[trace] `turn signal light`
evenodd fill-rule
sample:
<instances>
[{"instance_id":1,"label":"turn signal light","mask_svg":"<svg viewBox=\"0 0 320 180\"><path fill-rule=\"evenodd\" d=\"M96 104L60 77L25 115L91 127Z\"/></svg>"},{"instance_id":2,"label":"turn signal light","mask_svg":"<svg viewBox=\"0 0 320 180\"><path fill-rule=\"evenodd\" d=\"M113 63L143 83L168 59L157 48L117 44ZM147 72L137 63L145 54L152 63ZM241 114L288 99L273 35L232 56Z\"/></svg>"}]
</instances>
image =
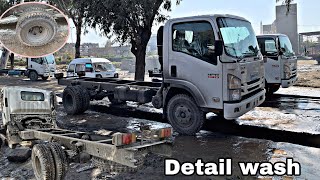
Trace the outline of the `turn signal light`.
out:
<instances>
[{"instance_id":1,"label":"turn signal light","mask_svg":"<svg viewBox=\"0 0 320 180\"><path fill-rule=\"evenodd\" d=\"M165 129L161 129L159 135L160 138L168 138L172 136L172 128L163 128Z\"/></svg>"},{"instance_id":2,"label":"turn signal light","mask_svg":"<svg viewBox=\"0 0 320 180\"><path fill-rule=\"evenodd\" d=\"M124 145L128 145L136 142L136 135L132 133L126 133L128 134L121 133L117 133L113 135L112 144L118 146Z\"/></svg>"}]
</instances>

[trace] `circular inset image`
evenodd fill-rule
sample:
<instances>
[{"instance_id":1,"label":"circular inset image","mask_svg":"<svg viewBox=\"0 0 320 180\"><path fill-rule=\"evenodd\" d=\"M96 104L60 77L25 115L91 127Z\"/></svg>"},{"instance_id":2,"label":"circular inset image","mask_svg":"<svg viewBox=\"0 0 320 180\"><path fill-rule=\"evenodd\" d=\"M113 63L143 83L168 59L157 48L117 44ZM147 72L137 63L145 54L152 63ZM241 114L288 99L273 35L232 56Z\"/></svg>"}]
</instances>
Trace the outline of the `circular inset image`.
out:
<instances>
[{"instance_id":1,"label":"circular inset image","mask_svg":"<svg viewBox=\"0 0 320 180\"><path fill-rule=\"evenodd\" d=\"M25 57L42 57L55 52L62 48L67 42L70 31L70 27L67 18L60 10L55 7L45 3L33 2L19 4L7 10L0 18L0 41L6 49L18 55Z\"/></svg>"}]
</instances>

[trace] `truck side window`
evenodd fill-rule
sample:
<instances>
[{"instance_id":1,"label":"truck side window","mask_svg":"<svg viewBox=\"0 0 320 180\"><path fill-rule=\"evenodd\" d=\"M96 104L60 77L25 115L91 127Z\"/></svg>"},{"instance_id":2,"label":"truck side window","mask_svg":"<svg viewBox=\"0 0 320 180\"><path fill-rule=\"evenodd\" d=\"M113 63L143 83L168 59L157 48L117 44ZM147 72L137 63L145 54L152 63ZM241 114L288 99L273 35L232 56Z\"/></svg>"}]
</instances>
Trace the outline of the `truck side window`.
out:
<instances>
[{"instance_id":1,"label":"truck side window","mask_svg":"<svg viewBox=\"0 0 320 180\"><path fill-rule=\"evenodd\" d=\"M43 64L43 58L31 58L31 61L36 63L39 64Z\"/></svg>"},{"instance_id":2,"label":"truck side window","mask_svg":"<svg viewBox=\"0 0 320 180\"><path fill-rule=\"evenodd\" d=\"M85 69L86 69L84 64L77 64L76 67L76 74L78 72L85 71Z\"/></svg>"},{"instance_id":3,"label":"truck side window","mask_svg":"<svg viewBox=\"0 0 320 180\"><path fill-rule=\"evenodd\" d=\"M207 62L213 64L217 64L217 58L214 53L209 50L209 46L210 47L214 46L215 41L213 28L209 22L205 21L199 21L195 22L179 23L173 25L172 43L173 51L180 52L187 54Z\"/></svg>"},{"instance_id":4,"label":"truck side window","mask_svg":"<svg viewBox=\"0 0 320 180\"><path fill-rule=\"evenodd\" d=\"M73 64L72 63L69 67L68 72L74 72L75 68L75 65Z\"/></svg>"},{"instance_id":5,"label":"truck side window","mask_svg":"<svg viewBox=\"0 0 320 180\"><path fill-rule=\"evenodd\" d=\"M21 94L21 99L24 101L43 101L45 100L44 95L43 93L37 92L32 92L22 91Z\"/></svg>"},{"instance_id":6,"label":"truck side window","mask_svg":"<svg viewBox=\"0 0 320 180\"><path fill-rule=\"evenodd\" d=\"M276 44L276 41L272 38L265 39L265 38L263 39L258 39L259 46L262 54L265 56L277 56L278 52Z\"/></svg>"}]
</instances>

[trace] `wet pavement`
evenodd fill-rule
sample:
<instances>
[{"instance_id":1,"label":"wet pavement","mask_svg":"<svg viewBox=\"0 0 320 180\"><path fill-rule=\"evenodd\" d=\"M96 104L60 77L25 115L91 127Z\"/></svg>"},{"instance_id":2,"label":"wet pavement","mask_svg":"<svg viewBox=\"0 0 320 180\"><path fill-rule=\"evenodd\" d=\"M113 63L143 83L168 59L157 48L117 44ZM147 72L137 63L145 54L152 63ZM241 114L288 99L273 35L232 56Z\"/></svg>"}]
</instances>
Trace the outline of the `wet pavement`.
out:
<instances>
[{"instance_id":1,"label":"wet pavement","mask_svg":"<svg viewBox=\"0 0 320 180\"><path fill-rule=\"evenodd\" d=\"M197 158L202 158L206 162L217 162L219 158L233 158L233 175L229 177L199 177L195 176L187 177L180 175L173 177L164 177L164 157L153 155L148 156L144 165L137 173L131 174L123 173L119 174L99 173L97 169L85 169L90 166L90 163L82 165L78 164L71 164L67 179L188 179L246 179L269 178L267 177L246 177L242 176L236 162L270 162L285 161L286 158L291 158L301 163L301 176L297 177L273 177L273 179L306 179L317 180L320 167L317 163L320 159L320 89L314 89L293 87L285 90L281 89L278 94L266 100L264 104L235 121L229 121L221 119L213 114L208 114L205 128L195 137L184 137L175 135L172 151L172 157L182 162L190 161L195 162ZM63 110L62 104L58 107L58 124L61 128L98 133L102 133L106 130L129 132L138 130L141 123L152 126L151 128L167 127L171 126L162 118L161 110L154 109L150 104L144 105L139 105L135 103L129 102L127 106L110 106L107 100L92 102L90 108L85 114L77 116L69 116ZM34 177L30 161L21 164L11 163L6 159L6 154L9 148L2 148L0 156L0 178L16 176L12 174L23 174L15 179L33 179ZM41 86L36 81L35 86ZM53 84L47 83L48 87Z\"/></svg>"}]
</instances>

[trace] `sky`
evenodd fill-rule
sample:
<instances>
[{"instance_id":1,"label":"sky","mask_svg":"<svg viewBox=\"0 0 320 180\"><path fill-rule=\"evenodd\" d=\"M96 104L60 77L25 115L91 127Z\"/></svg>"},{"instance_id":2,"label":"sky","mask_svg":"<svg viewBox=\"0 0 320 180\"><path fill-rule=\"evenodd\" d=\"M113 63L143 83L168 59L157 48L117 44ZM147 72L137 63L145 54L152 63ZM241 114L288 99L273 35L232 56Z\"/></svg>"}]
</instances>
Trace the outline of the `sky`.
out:
<instances>
[{"instance_id":1,"label":"sky","mask_svg":"<svg viewBox=\"0 0 320 180\"><path fill-rule=\"evenodd\" d=\"M254 28L256 34L260 34L260 23L263 22L263 24L271 24L275 19L275 7L277 4L280 5L281 3L276 3L276 0L182 0L181 4L177 6L173 6L172 11L167 14L172 18L210 14L231 14L241 16L249 20ZM297 3L298 7L298 29L299 33L304 32L316 31L320 31L319 9L320 5L320 0L294 0L294 3ZM89 29L89 33L82 36L82 43L99 43L102 47L108 39L100 35L99 30ZM72 28L72 32L68 42L75 42L75 30L76 29ZM153 33L156 33L157 27L153 27Z\"/></svg>"}]
</instances>

